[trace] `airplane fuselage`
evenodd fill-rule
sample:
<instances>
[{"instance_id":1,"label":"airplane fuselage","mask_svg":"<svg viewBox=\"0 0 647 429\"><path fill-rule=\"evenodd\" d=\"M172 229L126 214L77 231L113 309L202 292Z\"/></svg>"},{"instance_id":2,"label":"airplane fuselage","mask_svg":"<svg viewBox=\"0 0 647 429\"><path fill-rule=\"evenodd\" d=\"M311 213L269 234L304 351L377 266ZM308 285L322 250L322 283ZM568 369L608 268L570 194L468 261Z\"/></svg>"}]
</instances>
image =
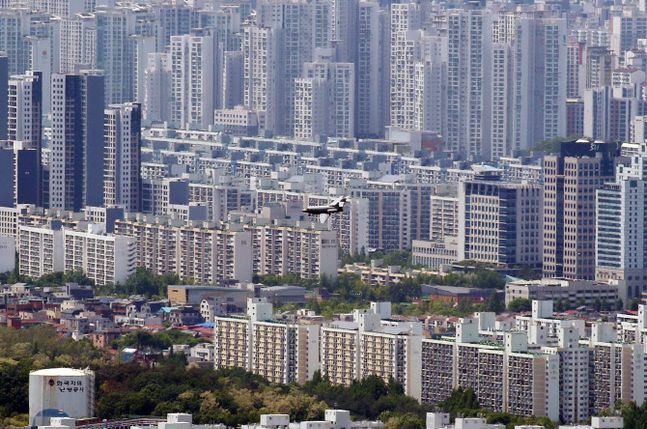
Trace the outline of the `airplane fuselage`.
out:
<instances>
[{"instance_id":1,"label":"airplane fuselage","mask_svg":"<svg viewBox=\"0 0 647 429\"><path fill-rule=\"evenodd\" d=\"M335 207L323 206L316 206L314 207L310 207L306 209L303 210L304 213L315 215L320 214L328 214L337 213L343 211L340 209Z\"/></svg>"}]
</instances>

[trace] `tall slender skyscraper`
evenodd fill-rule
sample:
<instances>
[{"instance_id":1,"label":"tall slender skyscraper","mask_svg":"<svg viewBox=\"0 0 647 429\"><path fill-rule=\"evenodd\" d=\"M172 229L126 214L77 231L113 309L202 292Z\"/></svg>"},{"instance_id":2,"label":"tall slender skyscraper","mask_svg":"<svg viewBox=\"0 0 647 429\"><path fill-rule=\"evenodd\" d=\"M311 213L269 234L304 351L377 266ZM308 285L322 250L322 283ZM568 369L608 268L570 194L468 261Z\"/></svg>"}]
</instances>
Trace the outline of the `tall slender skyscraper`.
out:
<instances>
[{"instance_id":1,"label":"tall slender skyscraper","mask_svg":"<svg viewBox=\"0 0 647 429\"><path fill-rule=\"evenodd\" d=\"M484 105L484 101L489 99L488 87L491 58L491 14L481 9L450 10L447 17L447 109L447 134L445 139L447 148L470 159L489 157L489 140L490 110Z\"/></svg>"},{"instance_id":2,"label":"tall slender skyscraper","mask_svg":"<svg viewBox=\"0 0 647 429\"><path fill-rule=\"evenodd\" d=\"M293 129L294 107L294 80L303 76L304 63L313 60L312 35L312 7L304 0L263 0L259 5L259 18L258 25L279 30L281 35L278 42L278 52L280 59L279 66L272 71L283 84L276 100L280 103L280 113L277 118L275 131L284 135L290 135Z\"/></svg>"},{"instance_id":3,"label":"tall slender skyscraper","mask_svg":"<svg viewBox=\"0 0 647 429\"><path fill-rule=\"evenodd\" d=\"M15 75L10 78L8 85L7 134L7 139L9 140L26 142L29 148L40 151L42 147L42 75L38 72L29 72L24 75Z\"/></svg>"},{"instance_id":4,"label":"tall slender skyscraper","mask_svg":"<svg viewBox=\"0 0 647 429\"><path fill-rule=\"evenodd\" d=\"M545 277L560 277L591 280L595 278L596 206L596 190L600 189L605 182L613 180L614 176L615 159L619 154L617 143L601 143L579 140L561 143L558 154L544 156L544 196L543 273Z\"/></svg>"},{"instance_id":5,"label":"tall slender skyscraper","mask_svg":"<svg viewBox=\"0 0 647 429\"><path fill-rule=\"evenodd\" d=\"M104 205L108 207L121 206L127 212L138 212L141 208L141 179L140 172L141 160L140 156L141 146L141 109L138 103L127 103L119 105L112 105L104 111L104 137L105 141L104 158Z\"/></svg>"},{"instance_id":6,"label":"tall slender skyscraper","mask_svg":"<svg viewBox=\"0 0 647 429\"><path fill-rule=\"evenodd\" d=\"M86 71L79 74L56 75L52 76L52 127L49 194L50 193L49 207L77 211L86 206L103 206L104 134L103 126L104 96L104 77L100 72Z\"/></svg>"},{"instance_id":7,"label":"tall slender skyscraper","mask_svg":"<svg viewBox=\"0 0 647 429\"><path fill-rule=\"evenodd\" d=\"M395 127L412 130L414 126L416 116L415 89L414 81L415 75L415 63L421 59L421 38L423 34L420 30L420 13L418 5L412 3L392 4L391 11L391 32L390 91L390 124Z\"/></svg>"},{"instance_id":8,"label":"tall slender skyscraper","mask_svg":"<svg viewBox=\"0 0 647 429\"><path fill-rule=\"evenodd\" d=\"M356 134L360 137L373 137L380 136L384 131L385 110L388 115L389 96L388 91L388 70L383 66L383 62L388 59L388 52L385 47L389 45L385 37L388 20L388 15L385 11L381 10L378 2L368 1L359 3L358 14L357 59L355 72L356 76Z\"/></svg>"},{"instance_id":9,"label":"tall slender skyscraper","mask_svg":"<svg viewBox=\"0 0 647 429\"><path fill-rule=\"evenodd\" d=\"M0 52L0 140L7 140L7 119L8 97L8 81L9 77L8 72L8 58L5 54Z\"/></svg>"},{"instance_id":10,"label":"tall slender skyscraper","mask_svg":"<svg viewBox=\"0 0 647 429\"><path fill-rule=\"evenodd\" d=\"M136 68L137 40L132 36L155 36L155 9L135 4L126 3L115 7L98 9L96 13L97 43L97 68L105 71L105 99L108 104L130 102L134 100L136 89L137 66Z\"/></svg>"},{"instance_id":11,"label":"tall slender skyscraper","mask_svg":"<svg viewBox=\"0 0 647 429\"><path fill-rule=\"evenodd\" d=\"M243 42L243 54L244 80L243 84L244 98L244 104L247 109L261 113L265 115L265 131L277 131L279 118L283 112L280 108L280 96L283 83L275 71L280 67L279 44L281 30L253 25L246 25L244 29Z\"/></svg>"},{"instance_id":12,"label":"tall slender skyscraper","mask_svg":"<svg viewBox=\"0 0 647 429\"><path fill-rule=\"evenodd\" d=\"M607 183L596 193L596 279L618 284L619 297L627 305L629 300L640 297L647 289L647 232L645 218L647 211L647 144L642 142L635 145L637 152L632 156L630 165L618 167L615 182Z\"/></svg>"},{"instance_id":13,"label":"tall slender skyscraper","mask_svg":"<svg viewBox=\"0 0 647 429\"><path fill-rule=\"evenodd\" d=\"M7 118L7 139L11 141L10 146L5 154L12 157L13 167L11 180L14 186L14 203L29 203L41 206L43 201L43 195L42 186L43 178L41 161L42 139L42 74L29 72L25 75L18 75L12 76L8 83Z\"/></svg>"},{"instance_id":14,"label":"tall slender skyscraper","mask_svg":"<svg viewBox=\"0 0 647 429\"><path fill-rule=\"evenodd\" d=\"M204 30L190 35L172 36L170 56L171 65L171 120L174 126L181 128L206 129L213 123L214 110L219 105L215 97L219 94L216 76L220 76L216 67L217 62L216 37L208 31Z\"/></svg>"}]
</instances>

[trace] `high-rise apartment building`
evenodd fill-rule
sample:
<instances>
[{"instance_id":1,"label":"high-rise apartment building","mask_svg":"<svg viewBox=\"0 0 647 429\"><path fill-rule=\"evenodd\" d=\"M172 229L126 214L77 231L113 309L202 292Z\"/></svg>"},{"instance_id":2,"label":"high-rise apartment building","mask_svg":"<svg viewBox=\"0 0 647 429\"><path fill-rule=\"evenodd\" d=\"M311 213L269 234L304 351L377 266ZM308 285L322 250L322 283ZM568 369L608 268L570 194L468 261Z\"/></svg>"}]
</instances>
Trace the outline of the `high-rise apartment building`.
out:
<instances>
[{"instance_id":1,"label":"high-rise apartment building","mask_svg":"<svg viewBox=\"0 0 647 429\"><path fill-rule=\"evenodd\" d=\"M421 21L419 6L413 3L392 4L391 11L391 25L390 29L391 37L390 68L390 125L396 127L409 130L414 129L416 121L416 112L418 108L415 101L416 85L415 81L416 71L416 62L422 60L422 43L421 38L424 34L420 31Z\"/></svg>"},{"instance_id":2,"label":"high-rise apartment building","mask_svg":"<svg viewBox=\"0 0 647 429\"><path fill-rule=\"evenodd\" d=\"M281 30L253 25L245 25L243 31L243 51L244 81L243 85L244 97L244 105L247 109L261 113L265 116L264 129L268 131L279 131L279 112L281 112L281 96L284 83L278 74L280 63L280 44Z\"/></svg>"},{"instance_id":3,"label":"high-rise apartment building","mask_svg":"<svg viewBox=\"0 0 647 429\"><path fill-rule=\"evenodd\" d=\"M97 57L97 35L96 20L93 14L86 13L77 15L69 18L61 18L58 23L57 29L58 33L58 58L59 66L56 72L62 74L73 73L77 72L81 69L95 69Z\"/></svg>"},{"instance_id":4,"label":"high-rise apartment building","mask_svg":"<svg viewBox=\"0 0 647 429\"><path fill-rule=\"evenodd\" d=\"M0 140L7 140L7 123L8 93L9 67L8 56L4 53L0 53Z\"/></svg>"},{"instance_id":5,"label":"high-rise apartment building","mask_svg":"<svg viewBox=\"0 0 647 429\"><path fill-rule=\"evenodd\" d=\"M63 234L63 248L59 250L63 255L63 270L66 272L81 271L98 285L113 285L118 282L122 283L135 272L137 265L135 241L131 238L105 234L105 230L99 225L93 224L88 226L87 231L79 231L64 229Z\"/></svg>"},{"instance_id":6,"label":"high-rise apartment building","mask_svg":"<svg viewBox=\"0 0 647 429\"><path fill-rule=\"evenodd\" d=\"M388 114L389 95L388 84L388 70L385 65L389 58L387 37L388 15L380 6L378 2L366 1L358 4L357 51L357 59L355 72L356 78L356 95L355 100L357 123L355 131L358 136L365 137L381 136L384 131L385 119Z\"/></svg>"},{"instance_id":7,"label":"high-rise apartment building","mask_svg":"<svg viewBox=\"0 0 647 429\"><path fill-rule=\"evenodd\" d=\"M596 219L595 212L596 190L601 188L603 183L614 180L615 159L619 154L618 144L594 142L582 140L561 143L558 153L544 157L543 238L543 273L545 277L561 277L591 280L595 278L595 261Z\"/></svg>"},{"instance_id":8,"label":"high-rise apartment building","mask_svg":"<svg viewBox=\"0 0 647 429\"><path fill-rule=\"evenodd\" d=\"M281 31L278 46L280 61L277 67L272 70L276 78L282 82L281 90L276 94L281 114L277 115L277 123L275 131L283 135L290 135L294 127L293 123L295 112L294 105L295 101L294 84L295 79L303 77L305 63L313 60L312 26L312 7L306 0L264 0L258 3L258 26ZM266 65L272 68L272 63ZM350 3L346 0L341 3Z\"/></svg>"},{"instance_id":9,"label":"high-rise apartment building","mask_svg":"<svg viewBox=\"0 0 647 429\"><path fill-rule=\"evenodd\" d=\"M118 220L115 224L115 234L134 238L137 246L137 265L142 266L158 274L175 273L182 278L191 278L200 283L209 284L223 280L251 281L252 273L252 240L250 232L234 227L219 229L212 223L186 222L160 218L149 218L139 215L132 215L123 220Z\"/></svg>"},{"instance_id":10,"label":"high-rise apartment building","mask_svg":"<svg viewBox=\"0 0 647 429\"><path fill-rule=\"evenodd\" d=\"M52 137L50 143L51 152L49 190L49 207L77 211L88 205L93 206L103 206L104 190L104 77L101 72L85 71L80 74L54 75L52 79Z\"/></svg>"},{"instance_id":11,"label":"high-rise apartment building","mask_svg":"<svg viewBox=\"0 0 647 429\"><path fill-rule=\"evenodd\" d=\"M142 107L142 120L144 124L148 125L155 123L169 122L171 119L170 112L171 80L171 68L169 55L164 53L154 53L148 55L148 63L144 73L144 81Z\"/></svg>"},{"instance_id":12,"label":"high-rise apartment building","mask_svg":"<svg viewBox=\"0 0 647 429\"><path fill-rule=\"evenodd\" d=\"M497 15L492 24L492 60L490 64L489 82L484 83L491 96L488 107L491 117L489 134L484 142L490 159L497 159L503 156L510 156L530 150L540 142L564 135L566 128L566 41L566 19L538 14L514 14Z\"/></svg>"},{"instance_id":13,"label":"high-rise apartment building","mask_svg":"<svg viewBox=\"0 0 647 429\"><path fill-rule=\"evenodd\" d=\"M331 55L323 55L318 61L305 63L304 68L304 77L295 81L294 104L294 127L293 134L295 138L314 140L318 136L324 136L346 138L354 138L355 114L355 85L354 65L350 63L342 63L332 62ZM319 53L324 54L320 49Z\"/></svg>"},{"instance_id":14,"label":"high-rise apartment building","mask_svg":"<svg viewBox=\"0 0 647 429\"><path fill-rule=\"evenodd\" d=\"M243 85L244 64L242 51L238 50L236 51L228 51L224 52L223 60L222 81L221 87L222 107L226 109L231 109L237 106L243 105L244 96Z\"/></svg>"},{"instance_id":15,"label":"high-rise apartment building","mask_svg":"<svg viewBox=\"0 0 647 429\"><path fill-rule=\"evenodd\" d=\"M312 378L319 365L319 326L315 324L297 323L289 323L273 320L273 306L262 298L249 298L247 306L247 317L216 317L214 329L215 369L236 367L245 369L255 374L262 376L271 382L286 384L297 382L303 383Z\"/></svg>"},{"instance_id":16,"label":"high-rise apartment building","mask_svg":"<svg viewBox=\"0 0 647 429\"><path fill-rule=\"evenodd\" d=\"M217 80L219 75L217 42L213 34L206 30L201 30L189 35L171 36L170 57L171 79L171 121L174 126L179 128L198 129L206 130L213 122L215 108L219 106Z\"/></svg>"},{"instance_id":17,"label":"high-rise apartment building","mask_svg":"<svg viewBox=\"0 0 647 429\"><path fill-rule=\"evenodd\" d=\"M104 111L104 205L108 207L117 206L122 207L128 212L137 212L141 211L141 106L136 103L128 103L120 105L112 105Z\"/></svg>"},{"instance_id":18,"label":"high-rise apartment building","mask_svg":"<svg viewBox=\"0 0 647 429\"><path fill-rule=\"evenodd\" d=\"M13 142L13 171L5 172L12 175L12 179L15 187L13 191L15 202L32 203L40 206L43 202L43 191L42 186L43 176L41 163L42 139L42 109L43 105L42 84L42 75L37 72L29 72L25 75L15 75L10 78L7 85L6 124L6 138ZM23 184L28 187L22 189Z\"/></svg>"},{"instance_id":19,"label":"high-rise apartment building","mask_svg":"<svg viewBox=\"0 0 647 429\"><path fill-rule=\"evenodd\" d=\"M30 60L30 51L28 37L31 32L31 14L29 8L19 5L11 5L14 7L0 8L0 51L7 53L9 74L14 75L23 74L29 70Z\"/></svg>"},{"instance_id":20,"label":"high-rise apartment building","mask_svg":"<svg viewBox=\"0 0 647 429\"><path fill-rule=\"evenodd\" d=\"M446 112L447 118L446 147L471 159L478 159L484 156L488 157L489 139L490 109L483 103L489 98L487 81L489 83L492 57L491 50L491 14L479 9L458 9L447 12L447 93Z\"/></svg>"},{"instance_id":21,"label":"high-rise apartment building","mask_svg":"<svg viewBox=\"0 0 647 429\"><path fill-rule=\"evenodd\" d=\"M401 383L408 395L420 399L421 333L421 325L417 322L403 322L390 320L391 314L390 303L371 303L371 309L354 310L352 322L333 322L321 328L321 373L334 384L348 385L357 380L370 376L378 376L386 382L393 379Z\"/></svg>"},{"instance_id":22,"label":"high-rise apartment building","mask_svg":"<svg viewBox=\"0 0 647 429\"><path fill-rule=\"evenodd\" d=\"M105 99L107 104L117 104L134 101L136 93L137 67L137 38L132 36L155 36L155 12L152 7L129 3L109 7L102 7L97 9L96 14L97 42L97 68L103 70L105 75Z\"/></svg>"},{"instance_id":23,"label":"high-rise apartment building","mask_svg":"<svg viewBox=\"0 0 647 429\"><path fill-rule=\"evenodd\" d=\"M64 269L64 256L61 251L63 248L63 231L58 224L50 227L32 226L18 226L18 234L16 242L19 255L19 274L32 278L38 278L46 274L57 272L62 272Z\"/></svg>"},{"instance_id":24,"label":"high-rise apartment building","mask_svg":"<svg viewBox=\"0 0 647 429\"><path fill-rule=\"evenodd\" d=\"M552 421L559 418L559 378L560 364L558 356L546 352L528 353L528 341L524 332L506 332L503 345L485 344L480 342L478 319L468 319L460 320L456 328L457 334L453 341L426 339L422 341L422 403L436 404L446 399L455 388L474 389L480 404L489 409L500 412L508 412L518 415L548 416Z\"/></svg>"}]
</instances>

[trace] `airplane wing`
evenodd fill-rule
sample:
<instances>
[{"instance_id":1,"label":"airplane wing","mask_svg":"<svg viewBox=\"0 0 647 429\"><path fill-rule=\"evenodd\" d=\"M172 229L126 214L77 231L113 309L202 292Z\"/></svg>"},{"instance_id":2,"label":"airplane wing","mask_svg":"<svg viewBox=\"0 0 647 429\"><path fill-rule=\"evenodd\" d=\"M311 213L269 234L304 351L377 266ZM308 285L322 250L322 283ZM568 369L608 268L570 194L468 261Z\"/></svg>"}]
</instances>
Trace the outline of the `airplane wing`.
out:
<instances>
[{"instance_id":1,"label":"airplane wing","mask_svg":"<svg viewBox=\"0 0 647 429\"><path fill-rule=\"evenodd\" d=\"M319 215L320 223L324 224L325 223L326 223L330 215L327 213L322 213Z\"/></svg>"},{"instance_id":2,"label":"airplane wing","mask_svg":"<svg viewBox=\"0 0 647 429\"><path fill-rule=\"evenodd\" d=\"M330 206L335 206L341 203L344 196L337 198L330 203Z\"/></svg>"}]
</instances>

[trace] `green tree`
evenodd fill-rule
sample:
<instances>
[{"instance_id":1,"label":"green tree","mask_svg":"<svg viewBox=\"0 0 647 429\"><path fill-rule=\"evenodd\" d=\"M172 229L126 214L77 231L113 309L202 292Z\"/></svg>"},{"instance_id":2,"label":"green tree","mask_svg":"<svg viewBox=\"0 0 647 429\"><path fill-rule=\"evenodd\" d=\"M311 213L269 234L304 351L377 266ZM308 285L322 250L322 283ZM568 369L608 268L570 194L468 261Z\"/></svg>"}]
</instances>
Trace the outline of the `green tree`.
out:
<instances>
[{"instance_id":1,"label":"green tree","mask_svg":"<svg viewBox=\"0 0 647 429\"><path fill-rule=\"evenodd\" d=\"M508 306L508 310L515 312L530 311L532 308L532 304L531 300L524 298L516 298L509 302Z\"/></svg>"},{"instance_id":2,"label":"green tree","mask_svg":"<svg viewBox=\"0 0 647 429\"><path fill-rule=\"evenodd\" d=\"M498 297L497 293L493 291L488 297L485 302L484 308L486 312L487 311L498 313L505 311L505 305L503 301Z\"/></svg>"},{"instance_id":3,"label":"green tree","mask_svg":"<svg viewBox=\"0 0 647 429\"><path fill-rule=\"evenodd\" d=\"M470 416L475 415L480 406L475 393L471 388L465 389L459 388L452 391L451 395L446 400L442 401L438 404L438 408L450 413L454 417L459 414L466 416Z\"/></svg>"}]
</instances>

